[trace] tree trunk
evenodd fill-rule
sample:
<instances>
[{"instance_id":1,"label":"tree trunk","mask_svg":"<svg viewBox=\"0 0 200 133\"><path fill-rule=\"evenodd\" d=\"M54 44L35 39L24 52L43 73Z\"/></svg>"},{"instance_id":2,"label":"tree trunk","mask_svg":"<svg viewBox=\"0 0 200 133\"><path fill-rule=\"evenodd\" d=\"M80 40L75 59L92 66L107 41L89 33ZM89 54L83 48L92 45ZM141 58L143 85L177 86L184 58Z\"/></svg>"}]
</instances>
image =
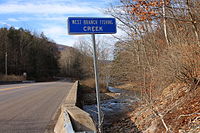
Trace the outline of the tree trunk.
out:
<instances>
[{"instance_id":1,"label":"tree trunk","mask_svg":"<svg viewBox=\"0 0 200 133\"><path fill-rule=\"evenodd\" d=\"M193 29L196 37L198 46L200 46L200 39L198 33L196 22L192 14L192 11L189 5L189 0L187 0L186 4L187 4L189 16L190 16L190 21L191 19Z\"/></svg>"},{"instance_id":2,"label":"tree trunk","mask_svg":"<svg viewBox=\"0 0 200 133\"><path fill-rule=\"evenodd\" d=\"M170 46L169 40L167 32L166 19L166 10L165 6L166 4L165 0L163 0L163 4L162 8L163 12L163 23L164 33L167 45Z\"/></svg>"}]
</instances>

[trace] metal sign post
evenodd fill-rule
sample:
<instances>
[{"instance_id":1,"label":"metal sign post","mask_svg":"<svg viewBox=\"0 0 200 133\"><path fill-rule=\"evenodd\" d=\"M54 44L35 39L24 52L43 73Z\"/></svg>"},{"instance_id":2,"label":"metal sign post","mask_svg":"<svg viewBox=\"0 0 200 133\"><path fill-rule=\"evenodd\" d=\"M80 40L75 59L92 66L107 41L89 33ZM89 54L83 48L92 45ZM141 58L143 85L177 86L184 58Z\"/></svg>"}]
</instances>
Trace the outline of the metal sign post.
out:
<instances>
[{"instance_id":1,"label":"metal sign post","mask_svg":"<svg viewBox=\"0 0 200 133\"><path fill-rule=\"evenodd\" d=\"M100 94L99 86L99 82L98 67L97 62L96 47L95 34L92 34L93 48L93 54L94 68L95 77L96 91L97 104L98 116L98 129L100 133L102 132L102 128L101 130L102 124L101 114L100 103L100 99L99 92Z\"/></svg>"},{"instance_id":2,"label":"metal sign post","mask_svg":"<svg viewBox=\"0 0 200 133\"><path fill-rule=\"evenodd\" d=\"M116 27L116 20L113 18L98 18L80 17L69 17L68 20L68 33L72 35L89 34L93 35L92 36L93 46L93 51L94 69L95 76L96 92L97 105L98 115L98 129L100 133L103 132L102 129L102 125L103 121L101 116L100 101L100 97L99 82L98 71L97 58L96 49L95 34L113 34L117 32Z\"/></svg>"},{"instance_id":3,"label":"metal sign post","mask_svg":"<svg viewBox=\"0 0 200 133\"><path fill-rule=\"evenodd\" d=\"M8 73L8 64L7 66L8 62L7 64L8 60L8 55L6 50L5 55L5 74L7 77Z\"/></svg>"}]
</instances>

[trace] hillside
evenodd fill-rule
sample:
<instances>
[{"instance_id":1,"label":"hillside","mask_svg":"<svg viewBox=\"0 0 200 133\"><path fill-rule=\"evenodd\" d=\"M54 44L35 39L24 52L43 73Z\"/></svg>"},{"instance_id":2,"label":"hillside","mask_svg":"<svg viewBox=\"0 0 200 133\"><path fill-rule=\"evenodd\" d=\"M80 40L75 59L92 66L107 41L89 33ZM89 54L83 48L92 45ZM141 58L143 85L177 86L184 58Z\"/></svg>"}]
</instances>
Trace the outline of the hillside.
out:
<instances>
[{"instance_id":1,"label":"hillside","mask_svg":"<svg viewBox=\"0 0 200 133\"><path fill-rule=\"evenodd\" d=\"M152 103L147 103L143 101L140 101L131 107L135 110L132 112L130 112L122 116L116 121L112 124L112 127L107 128L107 132L116 132L125 133L129 130L129 133L200 133L200 86L193 90L186 85L182 83L174 83L164 89L161 95Z\"/></svg>"},{"instance_id":2,"label":"hillside","mask_svg":"<svg viewBox=\"0 0 200 133\"><path fill-rule=\"evenodd\" d=\"M42 33L40 34L33 33L28 30L22 29L24 28L16 29L13 27L9 27L11 28L0 28L0 75L18 75L20 76L24 74L22 73L27 73L27 78L30 79L45 80L50 79L57 75L58 71L59 73L58 63L57 61L59 57L59 52L55 43L51 41Z\"/></svg>"},{"instance_id":3,"label":"hillside","mask_svg":"<svg viewBox=\"0 0 200 133\"><path fill-rule=\"evenodd\" d=\"M159 133L169 131L167 132L180 133L196 133L200 132L200 87L196 88L195 90L191 90L184 84L176 83L178 84L173 84L163 90L162 95L157 98L154 103L155 104L147 104L141 103L137 109L133 112L132 112L130 116L132 121L136 124L139 129L145 133Z\"/></svg>"},{"instance_id":4,"label":"hillside","mask_svg":"<svg viewBox=\"0 0 200 133\"><path fill-rule=\"evenodd\" d=\"M139 89L140 93L138 107L133 106L134 111L123 117L113 125L117 128L112 127L110 131L126 133L126 128L133 133L137 132L152 133L199 133L200 123L200 84L200 16L200 2L197 0L175 0L177 1L166 0L162 1L158 0L147 1L139 0L133 0L129 1L122 0L114 7L110 7L108 13L117 18L121 23L120 27L124 32L124 37L119 36L118 41L115 45L114 54L114 59L111 68L111 82L112 86L120 86L134 91ZM137 126L138 131L134 130Z\"/></svg>"},{"instance_id":5,"label":"hillside","mask_svg":"<svg viewBox=\"0 0 200 133\"><path fill-rule=\"evenodd\" d=\"M65 45L57 44L57 47L59 51L63 51L68 48L73 48Z\"/></svg>"}]
</instances>

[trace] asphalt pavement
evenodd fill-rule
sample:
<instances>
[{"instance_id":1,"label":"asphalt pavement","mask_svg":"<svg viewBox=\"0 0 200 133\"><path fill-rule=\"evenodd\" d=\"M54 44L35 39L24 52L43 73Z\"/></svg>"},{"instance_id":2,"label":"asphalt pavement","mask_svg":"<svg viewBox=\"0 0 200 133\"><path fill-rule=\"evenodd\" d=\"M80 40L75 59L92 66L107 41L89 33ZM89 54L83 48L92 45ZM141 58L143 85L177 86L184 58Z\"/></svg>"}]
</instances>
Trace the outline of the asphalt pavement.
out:
<instances>
[{"instance_id":1,"label":"asphalt pavement","mask_svg":"<svg viewBox=\"0 0 200 133\"><path fill-rule=\"evenodd\" d=\"M19 84L7 85L0 85L0 133L44 133L44 132L51 120L53 116L56 112L58 108L61 104L63 100L67 95L73 84L74 83L64 82L46 82L44 83Z\"/></svg>"}]
</instances>

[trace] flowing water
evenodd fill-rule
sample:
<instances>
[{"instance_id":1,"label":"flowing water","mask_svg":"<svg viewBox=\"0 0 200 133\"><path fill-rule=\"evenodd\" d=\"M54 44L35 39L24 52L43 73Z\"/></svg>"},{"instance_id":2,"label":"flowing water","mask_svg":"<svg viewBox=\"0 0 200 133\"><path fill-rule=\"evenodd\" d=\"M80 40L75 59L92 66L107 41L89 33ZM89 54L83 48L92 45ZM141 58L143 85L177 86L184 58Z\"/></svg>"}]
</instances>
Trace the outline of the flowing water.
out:
<instances>
[{"instance_id":1,"label":"flowing water","mask_svg":"<svg viewBox=\"0 0 200 133\"><path fill-rule=\"evenodd\" d=\"M130 107L135 103L135 102L139 100L138 98L139 94L138 92L128 90L124 90L111 87L109 87L110 92L116 93L120 93L121 94L117 96L112 99L108 100L101 101L101 112L104 120L103 124L104 126L108 126L114 121L118 119L120 115L122 115L127 112L132 110L134 109ZM95 122L96 124L97 122L97 110L96 105L92 104L94 105L84 105L83 108L85 111L89 113Z\"/></svg>"}]
</instances>

